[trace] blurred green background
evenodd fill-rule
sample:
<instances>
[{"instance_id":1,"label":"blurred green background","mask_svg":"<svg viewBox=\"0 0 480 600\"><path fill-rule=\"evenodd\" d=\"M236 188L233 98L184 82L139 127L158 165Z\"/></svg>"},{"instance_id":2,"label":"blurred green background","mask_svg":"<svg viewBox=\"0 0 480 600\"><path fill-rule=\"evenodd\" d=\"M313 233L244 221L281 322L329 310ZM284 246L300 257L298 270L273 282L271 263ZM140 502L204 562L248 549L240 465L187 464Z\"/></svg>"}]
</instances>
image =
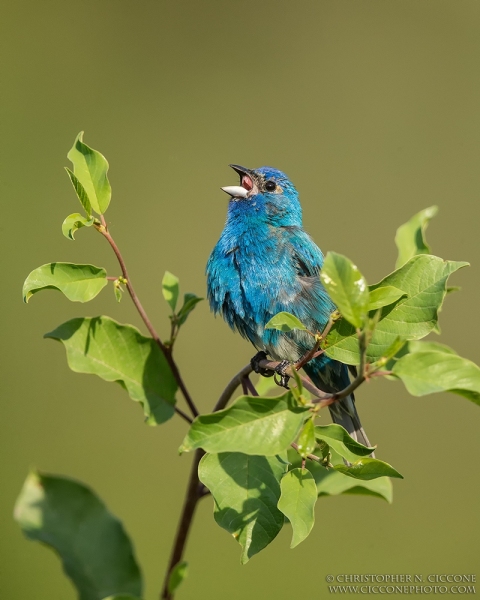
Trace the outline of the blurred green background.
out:
<instances>
[{"instance_id":1,"label":"blurred green background","mask_svg":"<svg viewBox=\"0 0 480 600\"><path fill-rule=\"evenodd\" d=\"M3 4L0 26L1 64L0 169L2 268L2 394L1 398L0 597L6 600L33 598L74 599L76 595L53 552L24 539L11 516L14 502L30 466L75 477L92 486L123 521L133 540L147 583L146 600L157 598L181 506L190 457L176 455L186 427L177 417L159 429L144 426L141 411L119 386L68 371L62 345L41 339L43 334L73 316L105 314L142 327L127 298L118 306L110 288L88 305L72 304L53 290L36 295L26 307L21 300L21 283L33 268L54 260L90 262L120 274L106 242L92 230L79 231L74 244L63 237L59 226L66 215L80 209L63 167L77 132L85 130L85 141L108 156L113 198L106 220L123 251L139 296L163 336L169 324L159 285L165 268L180 276L183 291L205 294L204 265L224 223L228 198L218 188L238 183L227 163L256 167L266 163L286 171L300 190L306 227L325 252L331 248L352 258L372 283L393 269L396 255L393 239L396 228L418 210L437 203L441 210L427 233L434 252L445 258L471 261L472 266L451 277L464 291L449 297L441 316L442 339L463 355L480 363L478 307L480 264L479 228L480 220L480 4L475 0L425 0L203 1L49 0L38 2L17 0ZM187 551L191 573L179 596L186 599L319 597L327 592L326 573L476 573L480 548L478 508L479 408L459 396L438 395L420 399L409 397L400 383L374 381L360 390L357 403L370 439L379 445L378 455L404 473L405 481L394 481L394 504L353 495L319 500L316 527L306 542L290 552L288 528L261 554L241 568L237 543L213 522L211 498L202 501ZM201 410L209 411L228 379L252 356L252 348L200 304L178 342L177 357Z\"/></svg>"}]
</instances>

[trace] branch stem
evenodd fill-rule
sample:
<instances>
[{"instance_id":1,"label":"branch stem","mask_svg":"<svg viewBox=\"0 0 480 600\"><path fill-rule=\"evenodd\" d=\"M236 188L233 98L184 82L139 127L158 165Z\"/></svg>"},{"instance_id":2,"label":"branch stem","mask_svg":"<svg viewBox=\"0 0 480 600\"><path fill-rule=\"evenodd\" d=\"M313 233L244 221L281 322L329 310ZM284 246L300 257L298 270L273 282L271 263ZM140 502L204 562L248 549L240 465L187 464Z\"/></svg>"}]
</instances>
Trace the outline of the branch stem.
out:
<instances>
[{"instance_id":1,"label":"branch stem","mask_svg":"<svg viewBox=\"0 0 480 600\"><path fill-rule=\"evenodd\" d=\"M200 482L198 476L198 466L201 459L205 453L202 449L196 449L192 464L182 512L164 581L163 588L161 593L160 600L173 600L174 595L169 592L168 587L171 574L176 565L182 560L184 553L188 536L192 523L198 501L209 493L206 489ZM214 408L214 412L221 410L225 407L235 391L245 381L249 381L248 377L252 370L251 366L247 364L240 372L236 374L228 384L220 396Z\"/></svg>"},{"instance_id":2,"label":"branch stem","mask_svg":"<svg viewBox=\"0 0 480 600\"><path fill-rule=\"evenodd\" d=\"M305 456L307 458L314 461L318 462L322 462L322 460L321 458L317 456L312 454L309 454ZM291 447L298 451L299 447L297 443L293 442L291 443Z\"/></svg>"},{"instance_id":3,"label":"branch stem","mask_svg":"<svg viewBox=\"0 0 480 600\"><path fill-rule=\"evenodd\" d=\"M335 393L328 393L321 390L315 386L307 377L300 375L303 385L314 397L311 403L318 405L319 409L323 408L346 397L358 388L367 378L366 359L366 351L361 341L361 360L357 376L347 387L340 391ZM259 366L264 369L273 370L281 363L276 361L263 360L259 362ZM293 376L292 365L284 372L288 375Z\"/></svg>"},{"instance_id":4,"label":"branch stem","mask_svg":"<svg viewBox=\"0 0 480 600\"><path fill-rule=\"evenodd\" d=\"M216 412L225 408L232 396L235 391L241 384L242 379L250 374L253 370L250 364L248 364L239 371L231 380L227 385L221 394L212 412Z\"/></svg>"},{"instance_id":5,"label":"branch stem","mask_svg":"<svg viewBox=\"0 0 480 600\"><path fill-rule=\"evenodd\" d=\"M103 215L100 216L101 224L94 227L103 235L110 245L119 263L123 276L126 281L126 286L133 303L151 336L162 352L185 399L194 418L199 414L197 409L188 391L177 366L173 358L171 351L161 340L142 305L134 289L129 276L124 259L118 247L110 233ZM183 418L187 415L175 407L175 411ZM189 417L188 422L192 422Z\"/></svg>"},{"instance_id":6,"label":"branch stem","mask_svg":"<svg viewBox=\"0 0 480 600\"><path fill-rule=\"evenodd\" d=\"M248 393L249 391L252 396L258 397L259 395L254 385L251 381L248 375L247 375L241 380L244 381Z\"/></svg>"}]
</instances>

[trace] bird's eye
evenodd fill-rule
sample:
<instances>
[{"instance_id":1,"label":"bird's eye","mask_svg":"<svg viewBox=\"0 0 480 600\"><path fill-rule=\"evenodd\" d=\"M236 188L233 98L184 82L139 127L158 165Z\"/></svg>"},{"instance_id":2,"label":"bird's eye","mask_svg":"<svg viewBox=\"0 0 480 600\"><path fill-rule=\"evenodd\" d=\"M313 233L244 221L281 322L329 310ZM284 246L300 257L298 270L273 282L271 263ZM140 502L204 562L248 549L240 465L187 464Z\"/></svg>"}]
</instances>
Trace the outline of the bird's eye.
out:
<instances>
[{"instance_id":1,"label":"bird's eye","mask_svg":"<svg viewBox=\"0 0 480 600\"><path fill-rule=\"evenodd\" d=\"M271 192L275 190L276 188L276 183L272 180L270 180L266 182L265 187L267 191Z\"/></svg>"}]
</instances>

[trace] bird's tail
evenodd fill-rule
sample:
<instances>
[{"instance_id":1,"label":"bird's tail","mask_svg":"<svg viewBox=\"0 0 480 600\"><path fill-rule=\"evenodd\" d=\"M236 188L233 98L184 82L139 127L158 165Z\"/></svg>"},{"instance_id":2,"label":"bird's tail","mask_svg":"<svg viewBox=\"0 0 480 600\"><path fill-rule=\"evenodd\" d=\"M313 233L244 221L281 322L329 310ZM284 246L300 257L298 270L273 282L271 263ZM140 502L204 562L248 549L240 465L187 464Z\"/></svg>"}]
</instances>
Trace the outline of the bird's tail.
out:
<instances>
[{"instance_id":1,"label":"bird's tail","mask_svg":"<svg viewBox=\"0 0 480 600\"><path fill-rule=\"evenodd\" d=\"M330 405L329 406L330 413L333 421L346 429L350 436L360 443L371 448L370 442L361 424L360 419L355 404L355 399L353 393L345 398Z\"/></svg>"},{"instance_id":2,"label":"bird's tail","mask_svg":"<svg viewBox=\"0 0 480 600\"><path fill-rule=\"evenodd\" d=\"M310 363L305 365L304 369L317 387L322 390L330 393L334 393L346 388L350 382L347 366L322 355ZM371 448L370 442L361 424L360 419L355 404L355 398L353 393L348 396L340 400L333 403L328 406L333 422L345 428L351 437L360 443Z\"/></svg>"}]
</instances>

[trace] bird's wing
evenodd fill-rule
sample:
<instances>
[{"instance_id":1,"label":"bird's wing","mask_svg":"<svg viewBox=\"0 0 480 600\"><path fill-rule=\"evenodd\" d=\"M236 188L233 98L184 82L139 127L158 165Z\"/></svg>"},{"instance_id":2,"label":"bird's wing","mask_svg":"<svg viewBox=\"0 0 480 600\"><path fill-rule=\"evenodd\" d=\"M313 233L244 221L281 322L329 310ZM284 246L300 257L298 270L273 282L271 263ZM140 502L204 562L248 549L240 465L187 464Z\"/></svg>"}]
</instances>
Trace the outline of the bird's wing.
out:
<instances>
[{"instance_id":1,"label":"bird's wing","mask_svg":"<svg viewBox=\"0 0 480 600\"><path fill-rule=\"evenodd\" d=\"M306 318L317 330L321 330L327 323L330 315L336 308L327 293L320 280L319 275L323 262L323 255L321 251L306 232L299 228L290 231L289 242L291 248L292 264L296 274L298 292L292 302L293 308L297 308L295 314L301 319ZM302 315L296 313L300 311Z\"/></svg>"}]
</instances>

